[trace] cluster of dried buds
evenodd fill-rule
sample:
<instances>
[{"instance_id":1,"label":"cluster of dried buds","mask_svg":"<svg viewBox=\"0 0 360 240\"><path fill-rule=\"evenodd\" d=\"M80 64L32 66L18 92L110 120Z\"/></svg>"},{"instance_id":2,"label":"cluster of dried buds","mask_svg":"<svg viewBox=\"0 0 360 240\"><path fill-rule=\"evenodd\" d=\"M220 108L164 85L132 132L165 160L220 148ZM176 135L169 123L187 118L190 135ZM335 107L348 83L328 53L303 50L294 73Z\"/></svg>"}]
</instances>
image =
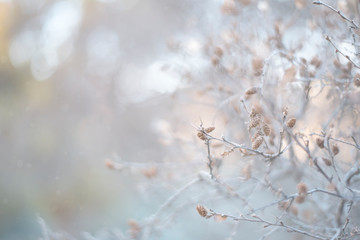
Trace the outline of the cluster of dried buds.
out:
<instances>
[{"instance_id":1,"label":"cluster of dried buds","mask_svg":"<svg viewBox=\"0 0 360 240\"><path fill-rule=\"evenodd\" d=\"M303 203L305 200L307 193L307 187L305 183L301 182L297 185L298 192L298 196L295 199L296 202L299 203Z\"/></svg>"},{"instance_id":2,"label":"cluster of dried buds","mask_svg":"<svg viewBox=\"0 0 360 240\"><path fill-rule=\"evenodd\" d=\"M199 139L200 137L200 139L205 141L207 138L207 134L210 133L215 130L215 127L213 126L209 126L211 127L203 128L201 125L200 130L199 128L197 135Z\"/></svg>"},{"instance_id":3,"label":"cluster of dried buds","mask_svg":"<svg viewBox=\"0 0 360 240\"><path fill-rule=\"evenodd\" d=\"M271 128L270 127L264 120L260 109L255 107L252 107L252 109L249 115L250 120L248 126L248 130L255 129L255 131L251 138L252 146L252 148L256 150L257 149L261 146L264 141L264 136L270 136L271 132Z\"/></svg>"}]
</instances>

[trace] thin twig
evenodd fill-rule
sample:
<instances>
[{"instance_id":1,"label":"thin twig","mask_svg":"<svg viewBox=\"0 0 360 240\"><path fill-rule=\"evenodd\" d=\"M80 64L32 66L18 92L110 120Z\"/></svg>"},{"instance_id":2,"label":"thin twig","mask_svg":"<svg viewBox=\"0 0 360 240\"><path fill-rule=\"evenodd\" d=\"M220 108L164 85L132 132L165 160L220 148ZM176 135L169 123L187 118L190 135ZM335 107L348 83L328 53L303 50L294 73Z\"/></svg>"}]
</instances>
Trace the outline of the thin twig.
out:
<instances>
[{"instance_id":1,"label":"thin twig","mask_svg":"<svg viewBox=\"0 0 360 240\"><path fill-rule=\"evenodd\" d=\"M317 5L321 5L326 7L338 14L340 17L351 24L352 24L352 27L355 28L359 29L360 28L358 24L357 24L352 20L351 20L346 16L339 10L338 10L331 6L326 3L323 2L319 0L320 1L313 1L313 4Z\"/></svg>"},{"instance_id":2,"label":"thin twig","mask_svg":"<svg viewBox=\"0 0 360 240\"><path fill-rule=\"evenodd\" d=\"M327 36L326 34L325 39L330 42L332 46L336 49L336 52L340 53L340 54L353 64L353 66L360 69L360 66L351 59L350 56L344 53L340 50L339 49L328 35Z\"/></svg>"}]
</instances>

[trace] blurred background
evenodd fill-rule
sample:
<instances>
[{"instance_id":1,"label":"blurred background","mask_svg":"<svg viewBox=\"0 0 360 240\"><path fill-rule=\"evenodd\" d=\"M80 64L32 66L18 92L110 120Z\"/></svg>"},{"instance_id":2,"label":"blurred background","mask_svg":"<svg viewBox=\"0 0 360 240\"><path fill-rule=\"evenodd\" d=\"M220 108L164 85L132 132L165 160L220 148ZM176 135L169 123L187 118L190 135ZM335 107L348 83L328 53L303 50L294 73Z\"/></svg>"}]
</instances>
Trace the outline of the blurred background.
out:
<instances>
[{"instance_id":1,"label":"blurred background","mask_svg":"<svg viewBox=\"0 0 360 240\"><path fill-rule=\"evenodd\" d=\"M172 177L165 166L163 181L149 182L153 174L160 174L153 167L142 163L184 161L186 155L197 158L189 152L183 153L178 141L184 143L195 138L192 123L198 124L204 104L187 109L187 105L193 105L187 93L190 88L188 73L191 67L201 66L205 62L199 58L199 43L196 36L212 27L209 21L213 18L207 13L220 4L210 1L189 4L190 1L143 0L0 0L0 127L1 153L0 182L0 239L39 239L42 235L37 218L42 217L51 229L67 232L78 238L84 230L93 233L109 228L127 229L129 218L143 218L153 213L170 194L161 192L148 194L145 201L141 194L147 189L140 182L157 185ZM105 163L117 159L128 162L138 162L140 167L128 167L121 173L108 170ZM175 39L183 41L183 54L175 53L180 45ZM191 179L197 172L192 170L192 174L182 180ZM165 186L173 191L178 186ZM185 55L189 61L184 61ZM175 134L178 140L174 141Z\"/></svg>"}]
</instances>

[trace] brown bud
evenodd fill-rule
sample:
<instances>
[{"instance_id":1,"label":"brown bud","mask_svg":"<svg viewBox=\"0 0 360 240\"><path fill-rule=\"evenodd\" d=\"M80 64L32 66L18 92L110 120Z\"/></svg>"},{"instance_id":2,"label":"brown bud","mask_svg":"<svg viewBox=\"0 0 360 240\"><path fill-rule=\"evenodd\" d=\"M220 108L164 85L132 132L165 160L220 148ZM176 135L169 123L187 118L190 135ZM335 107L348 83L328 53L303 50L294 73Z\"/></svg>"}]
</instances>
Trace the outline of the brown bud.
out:
<instances>
[{"instance_id":1,"label":"brown bud","mask_svg":"<svg viewBox=\"0 0 360 240\"><path fill-rule=\"evenodd\" d=\"M212 56L211 58L211 62L213 66L218 66L220 62L220 59L216 56Z\"/></svg>"},{"instance_id":2,"label":"brown bud","mask_svg":"<svg viewBox=\"0 0 360 240\"><path fill-rule=\"evenodd\" d=\"M287 210L289 208L290 204L288 201L283 201L285 202L279 202L278 205L279 209L283 210Z\"/></svg>"},{"instance_id":3,"label":"brown bud","mask_svg":"<svg viewBox=\"0 0 360 240\"><path fill-rule=\"evenodd\" d=\"M339 148L336 144L332 146L332 152L334 155L334 156L338 154L339 152Z\"/></svg>"},{"instance_id":4,"label":"brown bud","mask_svg":"<svg viewBox=\"0 0 360 240\"><path fill-rule=\"evenodd\" d=\"M257 127L260 123L261 121L261 117L258 115L250 119L249 128L249 129Z\"/></svg>"},{"instance_id":5,"label":"brown bud","mask_svg":"<svg viewBox=\"0 0 360 240\"><path fill-rule=\"evenodd\" d=\"M264 138L263 140L263 137L259 136L252 144L252 148L255 150L259 148L263 142Z\"/></svg>"},{"instance_id":6,"label":"brown bud","mask_svg":"<svg viewBox=\"0 0 360 240\"><path fill-rule=\"evenodd\" d=\"M304 202L306 197L306 195L298 195L295 199L296 202L299 203L299 204Z\"/></svg>"},{"instance_id":7,"label":"brown bud","mask_svg":"<svg viewBox=\"0 0 360 240\"><path fill-rule=\"evenodd\" d=\"M297 185L297 187L299 195L303 195L307 193L307 187L305 183L301 182Z\"/></svg>"},{"instance_id":8,"label":"brown bud","mask_svg":"<svg viewBox=\"0 0 360 240\"><path fill-rule=\"evenodd\" d=\"M316 143L318 146L319 147L322 149L324 148L324 139L322 138L316 138Z\"/></svg>"},{"instance_id":9,"label":"brown bud","mask_svg":"<svg viewBox=\"0 0 360 240\"><path fill-rule=\"evenodd\" d=\"M256 131L254 135L252 136L251 141L252 142L254 142L260 135L261 137L261 132L260 131Z\"/></svg>"},{"instance_id":10,"label":"brown bud","mask_svg":"<svg viewBox=\"0 0 360 240\"><path fill-rule=\"evenodd\" d=\"M312 59L310 63L312 65L316 67L317 68L321 66L322 62L319 58L315 57L313 58Z\"/></svg>"},{"instance_id":11,"label":"brown bud","mask_svg":"<svg viewBox=\"0 0 360 240\"><path fill-rule=\"evenodd\" d=\"M202 140L206 140L206 135L202 132L200 130L197 134L198 137Z\"/></svg>"},{"instance_id":12,"label":"brown bud","mask_svg":"<svg viewBox=\"0 0 360 240\"><path fill-rule=\"evenodd\" d=\"M215 127L213 126L209 127L208 127L203 130L207 133L213 132L211 131L215 130Z\"/></svg>"},{"instance_id":13,"label":"brown bud","mask_svg":"<svg viewBox=\"0 0 360 240\"><path fill-rule=\"evenodd\" d=\"M252 95L256 93L257 92L257 88L255 87L253 87L249 89L244 93L247 95Z\"/></svg>"},{"instance_id":14,"label":"brown bud","mask_svg":"<svg viewBox=\"0 0 360 240\"><path fill-rule=\"evenodd\" d=\"M208 209L207 211L206 207L203 206L198 204L196 207L196 209L200 216L205 217L206 217L208 213Z\"/></svg>"},{"instance_id":15,"label":"brown bud","mask_svg":"<svg viewBox=\"0 0 360 240\"><path fill-rule=\"evenodd\" d=\"M215 55L219 57L220 59L223 55L223 51L220 47L216 47L215 50Z\"/></svg>"},{"instance_id":16,"label":"brown bud","mask_svg":"<svg viewBox=\"0 0 360 240\"><path fill-rule=\"evenodd\" d=\"M289 128L293 128L295 126L296 122L296 118L293 117L291 118L287 121L286 126Z\"/></svg>"},{"instance_id":17,"label":"brown bud","mask_svg":"<svg viewBox=\"0 0 360 240\"><path fill-rule=\"evenodd\" d=\"M252 60L252 67L254 71L255 76L260 76L262 72L262 69L264 65L263 59L262 59L258 57L254 57Z\"/></svg>"},{"instance_id":18,"label":"brown bud","mask_svg":"<svg viewBox=\"0 0 360 240\"><path fill-rule=\"evenodd\" d=\"M283 107L282 112L284 117L286 117L288 113L288 109L285 105L285 107Z\"/></svg>"},{"instance_id":19,"label":"brown bud","mask_svg":"<svg viewBox=\"0 0 360 240\"><path fill-rule=\"evenodd\" d=\"M322 158L322 159L325 164L325 165L330 166L332 165L332 161L326 158Z\"/></svg>"},{"instance_id":20,"label":"brown bud","mask_svg":"<svg viewBox=\"0 0 360 240\"><path fill-rule=\"evenodd\" d=\"M268 136L270 135L271 131L270 127L266 124L263 125L263 130L265 135Z\"/></svg>"}]
</instances>

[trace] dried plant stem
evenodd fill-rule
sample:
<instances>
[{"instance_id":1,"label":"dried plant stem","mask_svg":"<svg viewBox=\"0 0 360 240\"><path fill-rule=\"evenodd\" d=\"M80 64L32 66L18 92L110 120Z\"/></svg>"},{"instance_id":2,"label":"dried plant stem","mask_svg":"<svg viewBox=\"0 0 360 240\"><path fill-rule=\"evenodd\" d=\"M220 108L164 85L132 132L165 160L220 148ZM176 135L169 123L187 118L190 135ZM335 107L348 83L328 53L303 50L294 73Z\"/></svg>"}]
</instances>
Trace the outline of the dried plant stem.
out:
<instances>
[{"instance_id":1,"label":"dried plant stem","mask_svg":"<svg viewBox=\"0 0 360 240\"><path fill-rule=\"evenodd\" d=\"M329 239L327 236L325 236L318 234L314 234L310 232L303 230L287 225L281 221L273 223L266 220L257 215L253 214L251 218L240 215L239 217L231 215L216 212L216 211L210 209L211 213L214 215L218 215L231 219L235 221L244 221L258 223L262 223L266 225L263 227L280 227L286 229L287 231L299 233L313 238L318 239L324 240Z\"/></svg>"},{"instance_id":2,"label":"dried plant stem","mask_svg":"<svg viewBox=\"0 0 360 240\"><path fill-rule=\"evenodd\" d=\"M319 0L317 1L313 1L313 4L317 5L321 5L324 6L338 14L340 17L351 24L353 28L355 28L359 29L360 27L358 24L357 24L352 20L351 20L346 16L339 10L338 10L331 6L326 3L323 2Z\"/></svg>"},{"instance_id":3,"label":"dried plant stem","mask_svg":"<svg viewBox=\"0 0 360 240\"><path fill-rule=\"evenodd\" d=\"M207 146L207 155L208 161L207 166L208 164L209 171L211 178L211 179L215 179L213 172L213 161L211 156L210 143L210 139L206 139L205 142L205 143Z\"/></svg>"},{"instance_id":4,"label":"dried plant stem","mask_svg":"<svg viewBox=\"0 0 360 240\"><path fill-rule=\"evenodd\" d=\"M335 51L339 53L344 57L350 62L354 65L353 66L360 69L360 66L351 59L350 56L344 53L340 50L339 49L328 35L327 36L326 34L325 39L330 42L330 44L337 50Z\"/></svg>"},{"instance_id":5,"label":"dried plant stem","mask_svg":"<svg viewBox=\"0 0 360 240\"><path fill-rule=\"evenodd\" d=\"M359 150L360 150L360 146L359 148L358 144L353 144L349 142L347 142L343 140L331 137L330 135L328 138L330 140L331 140L342 143L348 145L352 146L358 149ZM324 134L312 133L311 132L310 136L315 136L313 135L317 136L324 137L326 136ZM353 137L352 138L354 141L356 143Z\"/></svg>"}]
</instances>

